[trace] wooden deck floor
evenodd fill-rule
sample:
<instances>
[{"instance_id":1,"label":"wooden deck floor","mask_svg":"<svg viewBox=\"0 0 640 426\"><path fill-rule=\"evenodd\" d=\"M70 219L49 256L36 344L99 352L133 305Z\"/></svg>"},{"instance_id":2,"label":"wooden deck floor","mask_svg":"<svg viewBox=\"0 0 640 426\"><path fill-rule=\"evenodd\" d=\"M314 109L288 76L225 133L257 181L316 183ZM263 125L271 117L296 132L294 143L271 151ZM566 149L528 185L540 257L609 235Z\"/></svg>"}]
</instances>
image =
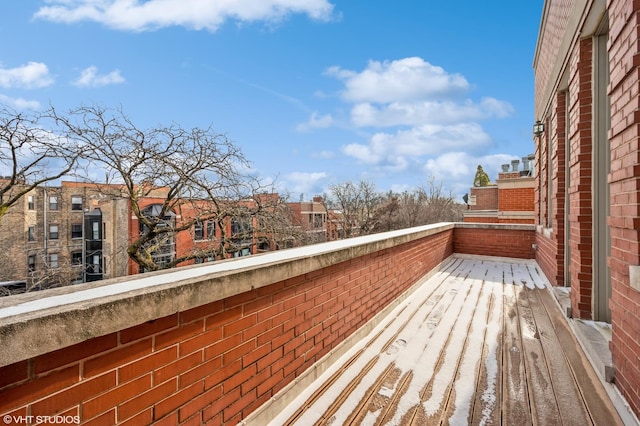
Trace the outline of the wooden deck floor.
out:
<instances>
[{"instance_id":1,"label":"wooden deck floor","mask_svg":"<svg viewBox=\"0 0 640 426\"><path fill-rule=\"evenodd\" d=\"M321 376L272 421L273 425L341 425L354 424L377 425L481 425L485 424L522 425L616 425L622 422L568 327L535 264L455 257L440 271L428 279L364 340Z\"/></svg>"}]
</instances>

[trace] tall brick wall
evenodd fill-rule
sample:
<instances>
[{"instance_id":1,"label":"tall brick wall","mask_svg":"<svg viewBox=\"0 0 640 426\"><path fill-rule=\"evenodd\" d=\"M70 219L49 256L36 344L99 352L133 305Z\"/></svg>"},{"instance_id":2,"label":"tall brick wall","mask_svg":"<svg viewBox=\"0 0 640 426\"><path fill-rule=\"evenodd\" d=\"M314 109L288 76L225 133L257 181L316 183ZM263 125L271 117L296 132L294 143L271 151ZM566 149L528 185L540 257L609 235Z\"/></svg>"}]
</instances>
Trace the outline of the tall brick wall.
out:
<instances>
[{"instance_id":1,"label":"tall brick wall","mask_svg":"<svg viewBox=\"0 0 640 426\"><path fill-rule=\"evenodd\" d=\"M640 2L624 0L609 0L605 3L586 1L583 10L578 10L582 4L571 0L546 0L534 65L535 71L536 118L544 119L548 131L536 143L536 164L538 173L536 199L537 222L541 227L536 241L539 247L536 258L549 278L558 285L565 274L563 253L568 249L572 309L574 317L592 319L594 307L593 286L602 287L602 283L594 281L594 168L600 158L593 158L595 144L608 143L610 151L610 171L607 177L610 195L610 211L607 220L610 236L610 255L605 259L610 271L611 291L609 306L611 312L612 340L610 345L615 373L615 383L636 414L640 416L640 367L637 356L640 350L640 292L632 286L629 268L640 266L640 103L640 49L638 29L640 25ZM598 49L592 35L607 31L606 27L596 28L603 12L608 18L609 81L606 100L594 99L595 73L594 51ZM594 103L608 101L610 108L610 129L606 141L591 133L603 123L594 125ZM548 136L558 141L556 155L549 159ZM567 234L569 247L563 246L562 230ZM547 199L547 188L551 189L556 198ZM553 203L550 217L546 216L549 202ZM569 222L566 230L561 229L566 216ZM583 16L569 17L571 10ZM598 111L607 111L602 104L597 106ZM563 211L564 204L568 204L569 211ZM600 265L602 259L596 259L595 265ZM551 181L546 180L551 169ZM541 230L550 224L551 230ZM561 113L568 110L568 118ZM568 135L561 134L567 127ZM568 99L568 105L561 104Z\"/></svg>"},{"instance_id":2,"label":"tall brick wall","mask_svg":"<svg viewBox=\"0 0 640 426\"><path fill-rule=\"evenodd\" d=\"M609 58L611 73L609 88L611 107L611 128L610 132L611 170L609 177L611 198L609 222L611 234L611 254L608 260L611 273L612 293L610 303L613 332L611 346L616 384L632 407L635 413L640 415L640 364L637 359L640 352L640 292L630 286L629 266L640 266L640 151L639 147L640 113L640 60L640 50L638 30L640 26L640 5L637 1L611 0L609 4Z\"/></svg>"}]
</instances>

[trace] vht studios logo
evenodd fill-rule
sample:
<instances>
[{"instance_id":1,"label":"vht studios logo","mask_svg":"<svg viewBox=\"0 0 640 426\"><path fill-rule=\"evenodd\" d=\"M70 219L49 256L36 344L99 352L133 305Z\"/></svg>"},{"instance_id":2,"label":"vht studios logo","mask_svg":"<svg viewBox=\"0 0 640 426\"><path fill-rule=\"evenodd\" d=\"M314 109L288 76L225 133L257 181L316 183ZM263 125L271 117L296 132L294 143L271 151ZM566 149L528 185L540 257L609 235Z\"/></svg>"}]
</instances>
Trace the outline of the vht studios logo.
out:
<instances>
[{"instance_id":1,"label":"vht studios logo","mask_svg":"<svg viewBox=\"0 0 640 426\"><path fill-rule=\"evenodd\" d=\"M3 420L4 424L32 424L36 425L43 424L80 424L80 416L63 416L59 415L51 416L20 416L4 415Z\"/></svg>"}]
</instances>

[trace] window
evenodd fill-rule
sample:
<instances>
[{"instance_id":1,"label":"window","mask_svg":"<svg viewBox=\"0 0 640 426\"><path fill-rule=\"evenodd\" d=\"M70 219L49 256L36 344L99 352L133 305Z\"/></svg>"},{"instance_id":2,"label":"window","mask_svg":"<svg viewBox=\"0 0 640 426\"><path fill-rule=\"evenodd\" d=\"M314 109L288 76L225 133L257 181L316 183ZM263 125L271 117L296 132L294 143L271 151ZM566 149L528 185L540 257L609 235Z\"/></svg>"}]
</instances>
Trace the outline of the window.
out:
<instances>
[{"instance_id":1,"label":"window","mask_svg":"<svg viewBox=\"0 0 640 426\"><path fill-rule=\"evenodd\" d=\"M35 241L35 226L29 226L28 229L28 241Z\"/></svg>"},{"instance_id":2,"label":"window","mask_svg":"<svg viewBox=\"0 0 640 426\"><path fill-rule=\"evenodd\" d=\"M82 224L72 224L71 227L71 238L75 239L84 237L83 236L83 229Z\"/></svg>"},{"instance_id":3,"label":"window","mask_svg":"<svg viewBox=\"0 0 640 426\"><path fill-rule=\"evenodd\" d=\"M32 195L28 195L27 199L28 207L29 210L35 210L35 203L34 196Z\"/></svg>"},{"instance_id":4,"label":"window","mask_svg":"<svg viewBox=\"0 0 640 426\"><path fill-rule=\"evenodd\" d=\"M216 235L215 231L216 225L215 220L208 220L206 224L206 229L207 239L212 240L216 239Z\"/></svg>"},{"instance_id":5,"label":"window","mask_svg":"<svg viewBox=\"0 0 640 426\"><path fill-rule=\"evenodd\" d=\"M83 207L83 201L82 197L78 196L72 196L71 199L71 209L75 211L82 211Z\"/></svg>"},{"instance_id":6,"label":"window","mask_svg":"<svg viewBox=\"0 0 640 426\"><path fill-rule=\"evenodd\" d=\"M100 224L98 221L95 221L91 222L91 239L94 240L99 240L100 238Z\"/></svg>"},{"instance_id":7,"label":"window","mask_svg":"<svg viewBox=\"0 0 640 426\"><path fill-rule=\"evenodd\" d=\"M75 266L79 266L83 264L82 252L72 252L72 265Z\"/></svg>"},{"instance_id":8,"label":"window","mask_svg":"<svg viewBox=\"0 0 640 426\"><path fill-rule=\"evenodd\" d=\"M175 257L175 235L172 231L155 237L144 246L152 250L152 256L153 260L157 265L162 266L167 264L173 261ZM142 214L157 221L157 229L175 229L175 220L176 216L174 212L170 211L161 218L158 217L162 211L162 205L150 205L143 210ZM149 230L140 222L140 233L143 234ZM144 268L141 268L140 273L145 272Z\"/></svg>"},{"instance_id":9,"label":"window","mask_svg":"<svg viewBox=\"0 0 640 426\"><path fill-rule=\"evenodd\" d=\"M36 256L34 255L29 255L28 258L28 271L31 272L35 271L36 265Z\"/></svg>"},{"instance_id":10,"label":"window","mask_svg":"<svg viewBox=\"0 0 640 426\"><path fill-rule=\"evenodd\" d=\"M250 237L251 226L248 218L240 218L236 219L232 219L231 230L232 237L237 236L244 238Z\"/></svg>"},{"instance_id":11,"label":"window","mask_svg":"<svg viewBox=\"0 0 640 426\"><path fill-rule=\"evenodd\" d=\"M49 239L52 240L58 240L59 238L59 229L58 225L50 225L49 228Z\"/></svg>"},{"instance_id":12,"label":"window","mask_svg":"<svg viewBox=\"0 0 640 426\"><path fill-rule=\"evenodd\" d=\"M91 263L90 271L93 273L100 273L100 259L101 259L100 255L94 254L96 255L92 255L90 259Z\"/></svg>"},{"instance_id":13,"label":"window","mask_svg":"<svg viewBox=\"0 0 640 426\"><path fill-rule=\"evenodd\" d=\"M49 267L54 269L59 267L59 257L57 253L54 253L49 255Z\"/></svg>"},{"instance_id":14,"label":"window","mask_svg":"<svg viewBox=\"0 0 640 426\"><path fill-rule=\"evenodd\" d=\"M194 240L203 240L204 238L204 228L202 222L197 221L194 225Z\"/></svg>"},{"instance_id":15,"label":"window","mask_svg":"<svg viewBox=\"0 0 640 426\"><path fill-rule=\"evenodd\" d=\"M50 196L49 199L49 209L52 210L58 210L58 197L56 196Z\"/></svg>"}]
</instances>

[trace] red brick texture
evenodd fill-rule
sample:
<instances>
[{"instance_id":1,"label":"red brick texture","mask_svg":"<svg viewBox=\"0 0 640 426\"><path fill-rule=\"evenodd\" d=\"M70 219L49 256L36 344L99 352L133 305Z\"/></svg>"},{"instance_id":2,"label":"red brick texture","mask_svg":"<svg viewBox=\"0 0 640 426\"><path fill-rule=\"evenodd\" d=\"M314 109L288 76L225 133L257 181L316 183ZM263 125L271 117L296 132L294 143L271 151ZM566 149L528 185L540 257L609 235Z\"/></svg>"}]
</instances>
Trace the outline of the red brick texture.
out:
<instances>
[{"instance_id":1,"label":"red brick texture","mask_svg":"<svg viewBox=\"0 0 640 426\"><path fill-rule=\"evenodd\" d=\"M499 188L498 205L498 211L532 211L534 204L534 188Z\"/></svg>"},{"instance_id":2,"label":"red brick texture","mask_svg":"<svg viewBox=\"0 0 640 426\"><path fill-rule=\"evenodd\" d=\"M455 229L454 238L454 253L517 258L529 259L533 259L535 255L532 245L535 243L535 232L533 228L526 230L497 228L493 229L489 228L466 228L460 227Z\"/></svg>"},{"instance_id":3,"label":"red brick texture","mask_svg":"<svg viewBox=\"0 0 640 426\"><path fill-rule=\"evenodd\" d=\"M470 189L470 195L476 197L476 204L470 206L470 210L494 210L498 208L498 187L494 185L493 186L483 187L478 188L474 187Z\"/></svg>"},{"instance_id":4,"label":"red brick texture","mask_svg":"<svg viewBox=\"0 0 640 426\"><path fill-rule=\"evenodd\" d=\"M611 168L609 176L611 200L609 222L611 237L611 254L608 260L611 273L612 292L610 302L613 334L611 348L615 374L615 383L627 400L636 414L640 416L640 364L638 356L640 352L640 292L630 287L629 266L640 266L640 151L639 147L640 117L640 50L638 29L640 25L640 5L639 1L611 0L609 4L609 58L611 73L609 89L611 105L611 128L610 132Z\"/></svg>"}]
</instances>

